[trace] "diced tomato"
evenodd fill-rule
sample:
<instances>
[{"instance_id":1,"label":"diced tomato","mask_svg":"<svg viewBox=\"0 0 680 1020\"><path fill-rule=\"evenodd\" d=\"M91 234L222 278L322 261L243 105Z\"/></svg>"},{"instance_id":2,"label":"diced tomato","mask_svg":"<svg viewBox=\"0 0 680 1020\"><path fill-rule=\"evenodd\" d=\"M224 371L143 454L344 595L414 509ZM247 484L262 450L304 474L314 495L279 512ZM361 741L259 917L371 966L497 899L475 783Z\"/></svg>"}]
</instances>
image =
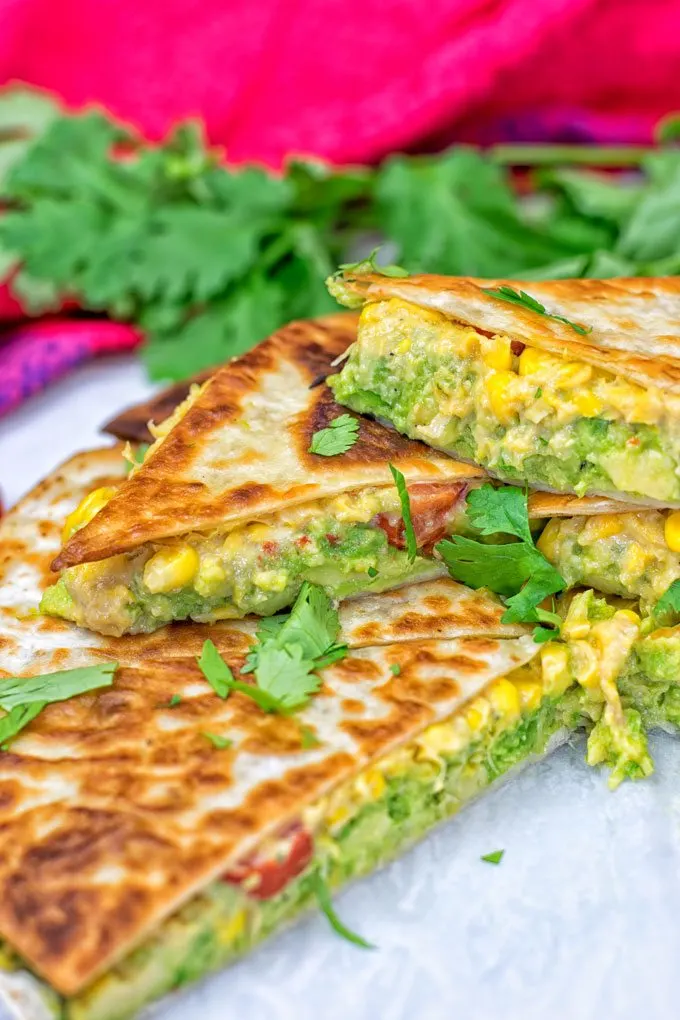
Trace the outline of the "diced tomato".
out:
<instances>
[{"instance_id":1,"label":"diced tomato","mask_svg":"<svg viewBox=\"0 0 680 1020\"><path fill-rule=\"evenodd\" d=\"M331 533L327 533L325 536L327 541L331 546L335 546L340 542L339 537Z\"/></svg>"},{"instance_id":2,"label":"diced tomato","mask_svg":"<svg viewBox=\"0 0 680 1020\"><path fill-rule=\"evenodd\" d=\"M520 341L512 340L511 343L511 351L513 355L518 356L524 351L526 345Z\"/></svg>"},{"instance_id":3,"label":"diced tomato","mask_svg":"<svg viewBox=\"0 0 680 1020\"><path fill-rule=\"evenodd\" d=\"M273 556L277 554L279 547L279 543L272 541L265 541L262 546L262 550L265 555L269 556Z\"/></svg>"},{"instance_id":4,"label":"diced tomato","mask_svg":"<svg viewBox=\"0 0 680 1020\"><path fill-rule=\"evenodd\" d=\"M303 548L310 544L311 544L311 540L309 536L303 535L296 539L294 544L300 548Z\"/></svg>"},{"instance_id":5,"label":"diced tomato","mask_svg":"<svg viewBox=\"0 0 680 1020\"><path fill-rule=\"evenodd\" d=\"M223 879L232 884L240 885L249 896L262 900L269 899L281 891L291 881L304 870L312 859L314 848L312 835L297 821L287 828L271 845L272 855L268 857L266 848L261 852L256 851L224 874Z\"/></svg>"},{"instance_id":6,"label":"diced tomato","mask_svg":"<svg viewBox=\"0 0 680 1020\"><path fill-rule=\"evenodd\" d=\"M416 483L408 488L411 513L418 548L429 549L447 534L447 523L454 509L467 493L469 486L466 482L455 483ZM373 519L374 523L384 531L390 545L402 549L406 547L405 528L402 516L397 513L380 513Z\"/></svg>"}]
</instances>

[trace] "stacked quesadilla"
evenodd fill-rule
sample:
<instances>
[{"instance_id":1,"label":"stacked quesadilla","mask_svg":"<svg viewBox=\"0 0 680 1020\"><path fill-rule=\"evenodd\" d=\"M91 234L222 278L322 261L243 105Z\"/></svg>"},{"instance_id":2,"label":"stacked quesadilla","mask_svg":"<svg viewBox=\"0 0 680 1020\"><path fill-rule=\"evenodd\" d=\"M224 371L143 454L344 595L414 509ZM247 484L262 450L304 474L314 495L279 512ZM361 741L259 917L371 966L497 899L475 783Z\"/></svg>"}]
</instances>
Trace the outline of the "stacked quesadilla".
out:
<instances>
[{"instance_id":1,"label":"stacked quesadilla","mask_svg":"<svg viewBox=\"0 0 680 1020\"><path fill-rule=\"evenodd\" d=\"M33 612L59 544L62 521L92 489L124 486L124 462L119 448L76 456L27 496L0 526L0 610L4 622L0 698L42 678L44 699L69 671L116 667L107 684L76 697L47 704L11 741L0 758L0 782L11 794L0 801L3 849L0 865L0 991L25 1020L125 1020L159 997L230 961L309 907L321 906L348 937L329 903L329 890L373 870L499 779L548 750L581 725L591 728L591 760L610 755L618 717L636 709L656 724L675 724L680 690L673 679L652 695L643 670L661 657L639 638L639 624L630 612L584 592L566 607L563 640L538 645L526 627L504 624L501 600L443 577L343 604L330 626L332 639L346 654L319 671L323 685L296 713L268 713L237 687L227 697L204 660L206 642L212 642L212 664L248 682L247 661L270 640L255 620L179 625L148 635L108 638ZM644 742L628 733L617 745L616 767L624 774L650 770ZM663 655L680 656L680 635L666 631ZM290 632L299 606L278 625ZM616 680L627 685L623 703L616 693Z\"/></svg>"},{"instance_id":2,"label":"stacked quesadilla","mask_svg":"<svg viewBox=\"0 0 680 1020\"><path fill-rule=\"evenodd\" d=\"M549 291L532 288L538 340L532 346L529 310L498 297L504 325L476 319L476 307L513 284L439 280L440 289L478 288L465 319L426 282L350 273L332 285L353 303L367 302L359 321L351 314L291 325L191 388L150 409L151 446L81 453L30 494L0 525L0 730L2 734L0 818L8 851L0 859L0 992L21 1005L20 1020L126 1020L160 996L235 958L309 906L319 906L343 935L364 944L339 921L330 901L331 890L378 867L495 782L581 728L588 733L588 762L610 766L612 784L651 773L645 730L680 726L680 636L670 605L659 611L657 590L673 581L671 427L663 413L652 423L610 416L614 389L595 353L575 352L598 341L583 308L575 332L563 305L543 306ZM538 414L516 398L509 376L526 379L517 360L533 350L556 361L532 389ZM561 369L574 364L587 396L610 403L551 406L566 398ZM581 435L596 412L623 458ZM654 325L664 378L672 379L671 341ZM646 391L620 350L623 385ZM623 314L632 322L645 291L633 286ZM659 469L647 486L630 466ZM562 349L551 326L577 333ZM501 378L509 398L491 402ZM653 557L637 569L636 548ZM146 438L127 422L128 438Z\"/></svg>"}]
</instances>

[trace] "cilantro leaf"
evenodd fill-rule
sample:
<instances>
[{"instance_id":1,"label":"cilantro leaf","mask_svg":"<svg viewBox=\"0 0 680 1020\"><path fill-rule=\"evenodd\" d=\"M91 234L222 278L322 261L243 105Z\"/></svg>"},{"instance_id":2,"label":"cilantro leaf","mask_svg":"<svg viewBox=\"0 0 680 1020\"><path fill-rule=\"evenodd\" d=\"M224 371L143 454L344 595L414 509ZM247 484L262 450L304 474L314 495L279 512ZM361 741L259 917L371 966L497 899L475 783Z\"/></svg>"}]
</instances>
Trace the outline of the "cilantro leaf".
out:
<instances>
[{"instance_id":1,"label":"cilantro leaf","mask_svg":"<svg viewBox=\"0 0 680 1020\"><path fill-rule=\"evenodd\" d=\"M680 579L675 579L654 606L653 612L655 617L658 617L668 613L680 613Z\"/></svg>"},{"instance_id":2,"label":"cilantro leaf","mask_svg":"<svg viewBox=\"0 0 680 1020\"><path fill-rule=\"evenodd\" d=\"M290 613L278 630L276 640L279 647L289 648L293 645L299 646L305 658L315 659L328 651L333 645L340 629L338 613L326 592L318 586L305 582Z\"/></svg>"},{"instance_id":3,"label":"cilantro leaf","mask_svg":"<svg viewBox=\"0 0 680 1020\"><path fill-rule=\"evenodd\" d=\"M535 643L541 644L555 639L557 635L555 631L551 629L539 626L534 628L533 633L533 639Z\"/></svg>"},{"instance_id":4,"label":"cilantro leaf","mask_svg":"<svg viewBox=\"0 0 680 1020\"><path fill-rule=\"evenodd\" d=\"M408 554L409 561L413 562L417 555L417 540L412 520L409 495L405 479L403 473L390 463L389 468L393 477L399 495L405 531L406 546Z\"/></svg>"},{"instance_id":5,"label":"cilantro leaf","mask_svg":"<svg viewBox=\"0 0 680 1020\"><path fill-rule=\"evenodd\" d=\"M320 746L320 741L317 737L313 729L304 725L300 727L301 749L310 749L317 746Z\"/></svg>"},{"instance_id":6,"label":"cilantro leaf","mask_svg":"<svg viewBox=\"0 0 680 1020\"><path fill-rule=\"evenodd\" d=\"M230 739L208 731L204 731L202 735L213 744L214 747L219 750L230 749L233 745L233 741Z\"/></svg>"},{"instance_id":7,"label":"cilantro leaf","mask_svg":"<svg viewBox=\"0 0 680 1020\"><path fill-rule=\"evenodd\" d=\"M329 888L319 870L315 870L308 878L321 910L325 915L330 925L335 932L348 941L364 949L374 949L373 945L344 925L338 916L334 909Z\"/></svg>"},{"instance_id":8,"label":"cilantro leaf","mask_svg":"<svg viewBox=\"0 0 680 1020\"><path fill-rule=\"evenodd\" d=\"M400 675L401 671L401 666L395 663L390 665L389 669L392 675L396 676Z\"/></svg>"},{"instance_id":9,"label":"cilantro leaf","mask_svg":"<svg viewBox=\"0 0 680 1020\"><path fill-rule=\"evenodd\" d=\"M235 680L232 670L222 657L211 639L207 639L203 644L201 655L197 659L198 666L208 682L218 696L223 699L227 699L232 689L234 689Z\"/></svg>"},{"instance_id":10,"label":"cilantro leaf","mask_svg":"<svg viewBox=\"0 0 680 1020\"><path fill-rule=\"evenodd\" d=\"M38 703L45 704L57 702L112 684L114 674L119 666L116 662L107 662L99 664L27 678L12 677L0 679L0 707L9 712L15 707Z\"/></svg>"},{"instance_id":11,"label":"cilantro leaf","mask_svg":"<svg viewBox=\"0 0 680 1020\"><path fill-rule=\"evenodd\" d=\"M467 498L468 514L471 524L484 535L503 533L513 535L530 544L533 543L529 523L526 495L520 488L510 486L495 488L491 484L486 484L470 491Z\"/></svg>"},{"instance_id":12,"label":"cilantro leaf","mask_svg":"<svg viewBox=\"0 0 680 1020\"><path fill-rule=\"evenodd\" d=\"M496 298L522 307L556 321L559 321L567 325L580 335L585 336L592 332L592 327L585 327L557 314L552 314L547 311L544 305L523 291L518 291L507 285L502 285L497 288L481 288L484 293Z\"/></svg>"},{"instance_id":13,"label":"cilantro leaf","mask_svg":"<svg viewBox=\"0 0 680 1020\"><path fill-rule=\"evenodd\" d=\"M276 709L285 713L303 706L309 700L310 696L318 691L322 682L321 678L311 671L315 668L313 661L304 659L302 649L295 644L289 649L279 648L270 643L263 646L259 652L255 675L259 689L267 694L276 704Z\"/></svg>"},{"instance_id":14,"label":"cilantro leaf","mask_svg":"<svg viewBox=\"0 0 680 1020\"><path fill-rule=\"evenodd\" d=\"M505 850L497 850L484 855L480 859L485 862L495 865L497 865L502 861L504 854Z\"/></svg>"},{"instance_id":15,"label":"cilantro leaf","mask_svg":"<svg viewBox=\"0 0 680 1020\"><path fill-rule=\"evenodd\" d=\"M17 705L5 716L0 721L0 749L7 750L9 746L9 742L39 714L48 702L33 702L25 705Z\"/></svg>"},{"instance_id":16,"label":"cilantro leaf","mask_svg":"<svg viewBox=\"0 0 680 1020\"><path fill-rule=\"evenodd\" d=\"M314 433L309 448L309 452L324 456L333 456L345 453L357 442L359 431L359 421L351 415L343 414L330 422L328 426Z\"/></svg>"}]
</instances>

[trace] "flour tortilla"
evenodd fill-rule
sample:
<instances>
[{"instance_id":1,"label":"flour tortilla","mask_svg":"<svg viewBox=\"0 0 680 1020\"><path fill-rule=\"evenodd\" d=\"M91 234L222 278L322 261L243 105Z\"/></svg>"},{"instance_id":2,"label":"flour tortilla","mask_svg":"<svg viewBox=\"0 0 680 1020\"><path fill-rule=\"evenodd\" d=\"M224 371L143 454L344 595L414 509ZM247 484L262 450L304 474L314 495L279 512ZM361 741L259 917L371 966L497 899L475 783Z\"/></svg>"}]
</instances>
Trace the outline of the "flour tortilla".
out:
<instances>
[{"instance_id":1,"label":"flour tortilla","mask_svg":"<svg viewBox=\"0 0 680 1020\"><path fill-rule=\"evenodd\" d=\"M253 638L254 623L173 626L148 636L107 639L34 613L58 544L61 519L94 486L121 478L119 449L80 453L21 501L0 525L0 675L30 675L111 659L121 663L112 687L47 707L0 757L0 823L4 836L0 861L0 933L59 993L75 995L265 837L337 785L435 722L446 718L495 679L533 658L539 649L528 633L501 624L498 600L444 580L342 607L342 636L352 647L348 658L324 671L324 688L295 719L263 714L251 700L237 693L221 701L200 674L194 658L206 638L212 638L235 671L241 666ZM232 749L216 751L203 734L206 730L233 739ZM298 723L313 729L320 746L303 749ZM174 694L182 699L175 708L166 707Z\"/></svg>"}]
</instances>

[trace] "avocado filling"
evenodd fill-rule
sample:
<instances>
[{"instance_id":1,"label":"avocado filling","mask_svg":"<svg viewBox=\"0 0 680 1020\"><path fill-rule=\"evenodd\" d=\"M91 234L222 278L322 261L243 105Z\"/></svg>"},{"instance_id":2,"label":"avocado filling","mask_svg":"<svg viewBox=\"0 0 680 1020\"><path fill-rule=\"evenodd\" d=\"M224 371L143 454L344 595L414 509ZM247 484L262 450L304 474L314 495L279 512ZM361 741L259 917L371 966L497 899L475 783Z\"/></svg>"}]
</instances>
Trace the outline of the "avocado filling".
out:
<instances>
[{"instance_id":1,"label":"avocado filling","mask_svg":"<svg viewBox=\"0 0 680 1020\"><path fill-rule=\"evenodd\" d=\"M531 348L502 335L485 336L434 311L426 310L397 298L366 305L362 312L357 340L339 374L327 380L339 402L357 411L391 422L399 431L457 457L478 463L500 478L510 481L524 480L533 486L584 495L589 493L624 494L671 504L680 502L680 397L653 387L646 389L591 366Z\"/></svg>"},{"instance_id":2,"label":"avocado filling","mask_svg":"<svg viewBox=\"0 0 680 1020\"><path fill-rule=\"evenodd\" d=\"M465 497L469 483L445 483L435 486L428 483L410 486L411 504L420 553L411 561L405 548L404 528L398 493L394 487L377 487L347 493L314 504L288 509L228 532L192 533L179 540L141 548L129 554L68 568L42 598L40 611L68 619L98 632L116 635L151 631L171 621L190 618L202 622L242 617L248 614L271 615L293 602L305 580L323 586L333 598L342 599L366 592L378 592L410 582L437 576L446 572L440 561L433 559L433 542L448 534L471 531L467 523ZM95 491L73 514L78 526L84 526L89 510L102 508ZM114 493L106 491L104 501Z\"/></svg>"},{"instance_id":3,"label":"avocado filling","mask_svg":"<svg viewBox=\"0 0 680 1020\"><path fill-rule=\"evenodd\" d=\"M572 636L567 644L544 644L532 661L494 682L445 721L431 725L408 744L388 754L314 804L246 859L233 867L164 922L139 947L78 995L63 999L27 971L25 963L6 946L0 953L0 967L46 1004L46 1016L59 1020L129 1020L145 1005L242 955L271 933L316 903L315 882L319 874L332 889L374 870L402 852L437 823L449 817L500 778L540 754L567 733L586 724L598 737L588 756L607 760L619 778L645 775L652 769L636 708L628 707L620 730L615 715L606 715L617 696L612 674L637 631L626 611L617 611L586 593L571 602L566 625ZM593 667L613 686L611 691L600 689L593 676Z\"/></svg>"},{"instance_id":4,"label":"avocado filling","mask_svg":"<svg viewBox=\"0 0 680 1020\"><path fill-rule=\"evenodd\" d=\"M638 513L608 514L595 516L554 519L548 522L537 543L540 550L562 575L568 587L587 586L626 598L639 598L645 611L654 605L673 582L680 577L680 515L676 512L649 511Z\"/></svg>"}]
</instances>

